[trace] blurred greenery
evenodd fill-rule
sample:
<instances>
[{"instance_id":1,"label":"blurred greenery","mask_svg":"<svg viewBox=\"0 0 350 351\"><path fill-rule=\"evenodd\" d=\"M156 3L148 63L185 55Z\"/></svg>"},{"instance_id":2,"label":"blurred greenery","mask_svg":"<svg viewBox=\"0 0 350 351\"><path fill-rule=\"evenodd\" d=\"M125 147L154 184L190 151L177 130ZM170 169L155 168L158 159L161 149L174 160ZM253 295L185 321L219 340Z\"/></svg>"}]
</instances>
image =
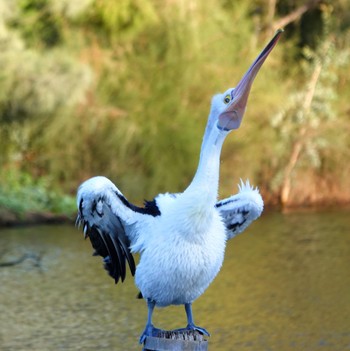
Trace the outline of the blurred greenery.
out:
<instances>
[{"instance_id":1,"label":"blurred greenery","mask_svg":"<svg viewBox=\"0 0 350 351\"><path fill-rule=\"evenodd\" d=\"M30 174L21 172L11 171L3 175L2 183L8 185L0 187L0 208L3 207L15 213L22 214L29 212L48 212L60 214L65 214L69 216L75 211L75 200L70 196L54 191L50 188L50 183L47 178L41 178L35 181Z\"/></svg>"},{"instance_id":2,"label":"blurred greenery","mask_svg":"<svg viewBox=\"0 0 350 351\"><path fill-rule=\"evenodd\" d=\"M235 192L233 184L241 178L249 178L260 187L267 203L278 203L286 177L291 187L288 202L297 204L323 202L333 203L350 201L349 159L350 103L349 49L350 37L350 6L347 0L305 2L301 0L264 1L260 0L188 0L161 1L153 0L1 0L0 8L0 206L22 210L65 210L67 195L73 196L79 183L90 176L102 174L112 179L130 200L139 201L164 191L181 192L190 181L196 169L201 141L212 95L235 85L281 21L306 4L307 10L286 25L283 37L268 59L255 82L242 128L227 139L222 156L221 196ZM310 105L306 110L304 104L315 68L320 62L321 70ZM301 130L305 130L296 162L290 167L295 145L300 139Z\"/></svg>"}]
</instances>

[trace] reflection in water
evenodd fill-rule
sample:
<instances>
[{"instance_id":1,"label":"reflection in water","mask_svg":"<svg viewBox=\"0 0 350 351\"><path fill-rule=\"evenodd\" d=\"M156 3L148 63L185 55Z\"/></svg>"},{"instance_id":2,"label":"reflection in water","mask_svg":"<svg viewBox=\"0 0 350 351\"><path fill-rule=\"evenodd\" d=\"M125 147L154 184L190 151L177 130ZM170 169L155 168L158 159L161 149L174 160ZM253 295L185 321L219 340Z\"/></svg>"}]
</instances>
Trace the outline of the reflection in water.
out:
<instances>
[{"instance_id":1,"label":"reflection in water","mask_svg":"<svg viewBox=\"0 0 350 351\"><path fill-rule=\"evenodd\" d=\"M317 350L336 351L350 350L350 212L303 213L284 215L277 213L267 213L242 235L229 242L223 268L209 289L194 304L194 313L197 323L207 328L212 334L209 345L211 350L219 351L254 350L258 351ZM115 285L102 269L102 265L98 258L92 257L90 243L82 241L82 235L75 228L68 226L43 226L0 230L0 262L10 262L28 254L26 259L17 265L0 268L0 290L2 305L0 316L0 350L141 350L137 343L146 321L146 306L143 300L136 300L137 290L129 274L124 284ZM181 306L155 310L154 325L166 329L180 328L186 323L185 312Z\"/></svg>"}]
</instances>

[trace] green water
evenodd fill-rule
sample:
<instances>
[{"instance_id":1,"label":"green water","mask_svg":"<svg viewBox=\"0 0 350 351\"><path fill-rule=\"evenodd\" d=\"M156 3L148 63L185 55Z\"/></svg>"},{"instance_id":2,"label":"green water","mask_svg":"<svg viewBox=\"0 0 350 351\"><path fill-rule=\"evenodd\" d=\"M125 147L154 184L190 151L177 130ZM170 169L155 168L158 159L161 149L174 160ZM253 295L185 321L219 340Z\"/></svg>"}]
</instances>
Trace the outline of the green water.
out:
<instances>
[{"instance_id":1,"label":"green water","mask_svg":"<svg viewBox=\"0 0 350 351\"><path fill-rule=\"evenodd\" d=\"M345 210L333 212L281 214L277 213L266 213L243 234L229 242L223 268L208 290L194 304L194 316L197 324L206 328L212 334L208 348L213 351L228 350L253 350L261 351L314 350L339 351L350 350L350 212ZM138 338L144 327L147 312L144 300L136 300L137 290L129 276L124 284L115 286L101 267L100 259L92 256L89 242L83 240L80 232L69 226L42 226L0 230L0 264L17 259L25 254L31 256L18 265L0 268L0 350L142 350L138 343ZM154 323L160 328L169 329L181 327L186 324L184 311L181 306L155 310Z\"/></svg>"}]
</instances>

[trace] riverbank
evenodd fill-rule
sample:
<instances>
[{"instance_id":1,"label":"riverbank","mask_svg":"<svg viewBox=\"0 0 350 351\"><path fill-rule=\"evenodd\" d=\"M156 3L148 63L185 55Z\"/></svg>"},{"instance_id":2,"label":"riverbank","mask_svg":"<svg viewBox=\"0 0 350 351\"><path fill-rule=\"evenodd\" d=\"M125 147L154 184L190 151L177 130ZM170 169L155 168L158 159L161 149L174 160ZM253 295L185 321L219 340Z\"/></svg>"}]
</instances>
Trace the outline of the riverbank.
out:
<instances>
[{"instance_id":1,"label":"riverbank","mask_svg":"<svg viewBox=\"0 0 350 351\"><path fill-rule=\"evenodd\" d=\"M46 212L42 212L30 211L23 213L17 213L4 208L0 206L0 227L6 227L27 225L48 224L55 224L74 223L74 215L61 214Z\"/></svg>"}]
</instances>

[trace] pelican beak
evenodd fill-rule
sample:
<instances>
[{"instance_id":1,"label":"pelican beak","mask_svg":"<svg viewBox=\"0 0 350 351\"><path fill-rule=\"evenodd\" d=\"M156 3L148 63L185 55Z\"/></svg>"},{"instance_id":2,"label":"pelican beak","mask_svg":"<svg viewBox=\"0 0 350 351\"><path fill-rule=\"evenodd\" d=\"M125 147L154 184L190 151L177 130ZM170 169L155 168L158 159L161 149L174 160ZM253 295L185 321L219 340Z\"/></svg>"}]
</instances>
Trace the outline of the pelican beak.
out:
<instances>
[{"instance_id":1,"label":"pelican beak","mask_svg":"<svg viewBox=\"0 0 350 351\"><path fill-rule=\"evenodd\" d=\"M256 76L267 57L277 43L283 31L284 30L280 29L276 31L274 36L266 46L250 67L236 87L231 92L230 102L228 106L219 116L218 127L226 131L234 129L238 129L241 123L247 104L248 98L252 84Z\"/></svg>"}]
</instances>

